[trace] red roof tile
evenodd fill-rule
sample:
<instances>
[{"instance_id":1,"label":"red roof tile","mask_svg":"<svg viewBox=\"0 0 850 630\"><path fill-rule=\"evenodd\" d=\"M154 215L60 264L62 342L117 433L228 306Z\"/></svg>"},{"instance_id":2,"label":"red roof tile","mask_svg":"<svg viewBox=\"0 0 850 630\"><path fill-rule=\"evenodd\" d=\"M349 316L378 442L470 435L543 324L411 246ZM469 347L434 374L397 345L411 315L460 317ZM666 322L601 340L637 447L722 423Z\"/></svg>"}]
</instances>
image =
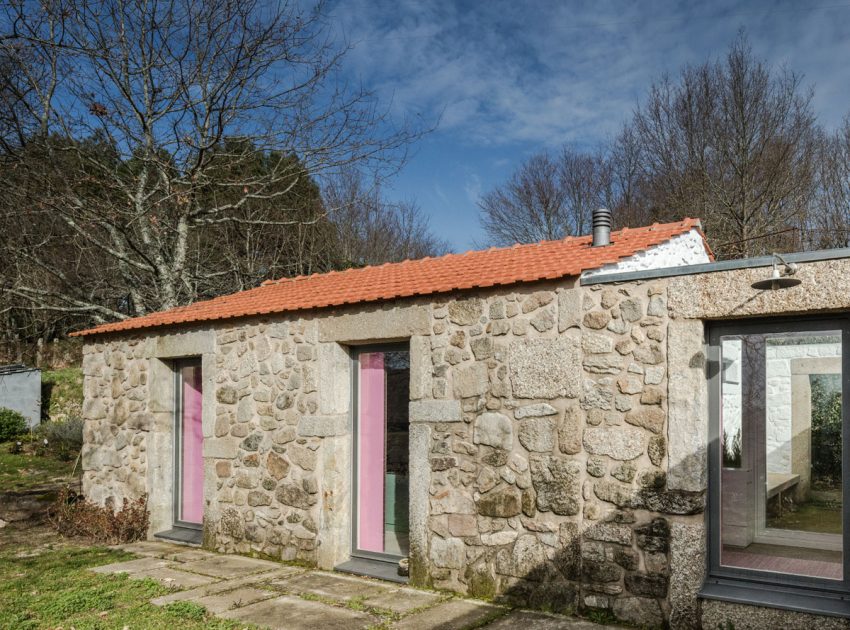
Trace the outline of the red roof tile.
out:
<instances>
[{"instance_id":1,"label":"red roof tile","mask_svg":"<svg viewBox=\"0 0 850 630\"><path fill-rule=\"evenodd\" d=\"M579 275L584 271L615 262L694 229L701 229L697 219L686 219L675 223L661 224L612 232L610 246L591 248L591 236L569 237L561 240L468 252L369 267L269 281L256 288L144 316L106 324L74 333L75 337L250 316L296 311L399 298L554 279Z\"/></svg>"}]
</instances>

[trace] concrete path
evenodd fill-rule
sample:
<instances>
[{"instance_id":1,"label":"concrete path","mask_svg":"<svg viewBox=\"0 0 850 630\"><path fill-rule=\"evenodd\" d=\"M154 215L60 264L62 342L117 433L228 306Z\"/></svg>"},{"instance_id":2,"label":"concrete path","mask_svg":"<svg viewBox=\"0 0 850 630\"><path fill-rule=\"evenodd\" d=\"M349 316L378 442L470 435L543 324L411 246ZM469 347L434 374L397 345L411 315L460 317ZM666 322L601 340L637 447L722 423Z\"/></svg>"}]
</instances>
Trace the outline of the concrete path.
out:
<instances>
[{"instance_id":1,"label":"concrete path","mask_svg":"<svg viewBox=\"0 0 850 630\"><path fill-rule=\"evenodd\" d=\"M94 568L97 573L127 573L132 578L152 578L172 588L174 592L151 601L160 606L179 601L193 601L219 617L241 621L276 630L332 630L379 629L416 630L464 630L483 627L499 630L518 628L525 630L598 630L615 626L602 626L580 619L514 610L473 600L454 598L447 594L414 589L393 583L336 573L319 571L268 561L233 555L223 555L182 546L156 542L140 542L119 546L123 550L137 554L141 558Z\"/></svg>"}]
</instances>

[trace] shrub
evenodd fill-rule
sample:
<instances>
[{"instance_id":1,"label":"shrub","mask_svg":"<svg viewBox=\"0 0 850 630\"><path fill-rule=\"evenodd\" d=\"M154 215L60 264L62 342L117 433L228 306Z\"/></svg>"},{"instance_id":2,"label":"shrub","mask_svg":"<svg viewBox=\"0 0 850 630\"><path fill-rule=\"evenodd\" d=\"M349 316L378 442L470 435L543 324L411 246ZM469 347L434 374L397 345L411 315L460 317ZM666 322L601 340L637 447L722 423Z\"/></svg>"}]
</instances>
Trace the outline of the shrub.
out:
<instances>
[{"instance_id":1,"label":"shrub","mask_svg":"<svg viewBox=\"0 0 850 630\"><path fill-rule=\"evenodd\" d=\"M812 375L810 379L811 389L811 450L811 459L814 476L816 481L832 486L840 484L842 473L842 431L841 388L840 375Z\"/></svg>"},{"instance_id":2,"label":"shrub","mask_svg":"<svg viewBox=\"0 0 850 630\"><path fill-rule=\"evenodd\" d=\"M131 542L146 538L149 522L149 513L147 509L147 496L131 502L125 498L120 509L114 510L111 505L101 506L89 501L69 488L65 488L60 491L55 502L48 512L48 520L57 532L66 537L81 536L106 544L114 544Z\"/></svg>"},{"instance_id":3,"label":"shrub","mask_svg":"<svg viewBox=\"0 0 850 630\"><path fill-rule=\"evenodd\" d=\"M39 441L46 439L48 450L52 451L61 460L68 461L76 457L83 445L83 429L84 421L78 417L71 417L61 421L47 421L42 423L36 431Z\"/></svg>"},{"instance_id":4,"label":"shrub","mask_svg":"<svg viewBox=\"0 0 850 630\"><path fill-rule=\"evenodd\" d=\"M11 409L0 407L0 442L10 441L27 431L27 419L21 414Z\"/></svg>"}]
</instances>

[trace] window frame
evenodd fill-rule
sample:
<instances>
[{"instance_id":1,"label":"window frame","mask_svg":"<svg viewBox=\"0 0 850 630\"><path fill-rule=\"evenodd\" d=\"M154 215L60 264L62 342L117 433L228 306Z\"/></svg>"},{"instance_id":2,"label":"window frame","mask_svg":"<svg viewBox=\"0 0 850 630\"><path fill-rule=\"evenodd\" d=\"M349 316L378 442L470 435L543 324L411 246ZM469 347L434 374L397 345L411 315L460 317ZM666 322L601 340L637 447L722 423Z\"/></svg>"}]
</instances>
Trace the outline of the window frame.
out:
<instances>
[{"instance_id":1,"label":"window frame","mask_svg":"<svg viewBox=\"0 0 850 630\"><path fill-rule=\"evenodd\" d=\"M360 484L360 473L359 469L360 455L360 408L359 404L360 370L360 356L367 353L378 352L391 352L406 351L410 359L411 349L410 340L394 341L350 346L352 430L351 469L352 473L351 500L351 546L349 556L353 558L391 563L395 566L403 556L382 552L377 552L360 549L358 545L359 510L358 499ZM407 509L410 513L410 504ZM408 436L408 449L410 448Z\"/></svg>"},{"instance_id":2,"label":"window frame","mask_svg":"<svg viewBox=\"0 0 850 630\"><path fill-rule=\"evenodd\" d=\"M706 598L745 604L759 605L810 613L844 617L850 617L850 508L850 393L850 315L836 314L822 317L790 318L764 318L734 321L707 322L706 329L708 352L707 373L709 397L708 469L706 577L699 596ZM842 435L842 521L843 567L841 580L802 576L724 566L720 565L720 537L722 457L720 427L722 373L720 343L723 336L804 332L841 331Z\"/></svg>"},{"instance_id":3,"label":"window frame","mask_svg":"<svg viewBox=\"0 0 850 630\"><path fill-rule=\"evenodd\" d=\"M172 425L173 445L172 461L173 469L172 525L172 527L203 531L203 523L194 523L180 519L182 515L183 483L183 460L182 451L183 445L182 441L183 433L182 429L183 415L183 383L182 370L186 367L197 367L201 372L201 376L203 380L203 362L201 356L191 356L180 358L172 361L172 365L174 389L174 409Z\"/></svg>"}]
</instances>

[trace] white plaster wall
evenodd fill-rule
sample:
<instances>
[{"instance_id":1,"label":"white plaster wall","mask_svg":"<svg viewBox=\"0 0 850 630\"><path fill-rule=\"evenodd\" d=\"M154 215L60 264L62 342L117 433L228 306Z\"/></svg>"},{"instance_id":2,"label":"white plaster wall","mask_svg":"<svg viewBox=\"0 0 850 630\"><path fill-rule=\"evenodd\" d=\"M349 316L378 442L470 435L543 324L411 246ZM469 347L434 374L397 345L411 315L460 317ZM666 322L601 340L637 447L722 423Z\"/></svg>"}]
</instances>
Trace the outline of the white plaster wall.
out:
<instances>
[{"instance_id":1,"label":"white plaster wall","mask_svg":"<svg viewBox=\"0 0 850 630\"><path fill-rule=\"evenodd\" d=\"M766 348L767 411L766 424L767 464L768 472L791 473L792 408L791 363L792 359L809 358L840 357L841 352L840 343L821 343L790 345L779 345L767 343Z\"/></svg>"},{"instance_id":2,"label":"white plaster wall","mask_svg":"<svg viewBox=\"0 0 850 630\"><path fill-rule=\"evenodd\" d=\"M791 374L791 362L796 359L811 358L829 358L841 356L841 343L812 343L788 345L771 344L769 340L765 347L766 395L767 411L766 415L765 438L767 449L767 472L791 473L792 407ZM731 438L741 426L741 341L736 339L723 340L723 428Z\"/></svg>"},{"instance_id":3,"label":"white plaster wall","mask_svg":"<svg viewBox=\"0 0 850 630\"><path fill-rule=\"evenodd\" d=\"M825 358L840 357L841 351L840 343L818 343L781 345L768 343L765 348L766 358L766 438L768 472L788 473L792 471L791 447L792 439L792 394L791 361L802 358ZM723 355L724 365L722 395L722 406L723 428L731 437L741 427L741 340L724 340L723 345Z\"/></svg>"},{"instance_id":4,"label":"white plaster wall","mask_svg":"<svg viewBox=\"0 0 850 630\"><path fill-rule=\"evenodd\" d=\"M730 439L741 429L742 402L741 381L741 341L737 339L724 339L722 343L722 358L723 362L722 385L722 429Z\"/></svg>"},{"instance_id":5,"label":"white plaster wall","mask_svg":"<svg viewBox=\"0 0 850 630\"><path fill-rule=\"evenodd\" d=\"M686 233L674 237L666 242L613 263L583 273L582 277L588 277L618 273L675 267L680 266L706 263L710 262L703 238L697 230L693 229Z\"/></svg>"}]
</instances>

